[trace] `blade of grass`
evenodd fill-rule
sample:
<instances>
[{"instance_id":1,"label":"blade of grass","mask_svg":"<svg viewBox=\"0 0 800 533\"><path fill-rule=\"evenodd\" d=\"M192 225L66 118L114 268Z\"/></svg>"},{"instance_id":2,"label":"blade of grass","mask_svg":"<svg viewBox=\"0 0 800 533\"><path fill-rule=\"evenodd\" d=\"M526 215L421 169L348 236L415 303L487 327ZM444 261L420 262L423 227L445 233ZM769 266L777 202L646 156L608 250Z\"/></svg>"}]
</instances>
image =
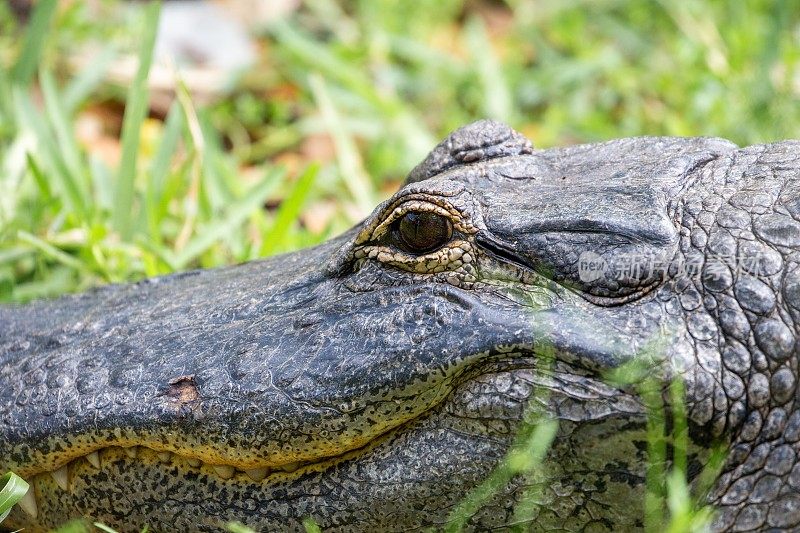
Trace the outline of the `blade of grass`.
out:
<instances>
[{"instance_id":1,"label":"blade of grass","mask_svg":"<svg viewBox=\"0 0 800 533\"><path fill-rule=\"evenodd\" d=\"M104 80L106 72L108 68L116 56L116 52L113 48L108 47L91 60L69 83L63 92L62 103L63 108L67 114L73 114L76 109Z\"/></svg>"},{"instance_id":2,"label":"blade of grass","mask_svg":"<svg viewBox=\"0 0 800 533\"><path fill-rule=\"evenodd\" d=\"M77 519L68 522L55 529L50 533L90 533L89 527L85 520L86 519Z\"/></svg>"},{"instance_id":3,"label":"blade of grass","mask_svg":"<svg viewBox=\"0 0 800 533\"><path fill-rule=\"evenodd\" d=\"M155 243L160 243L162 239L160 224L165 214L162 208L166 181L179 143L182 129L184 123L182 111L178 103L174 102L169 111L162 132L156 153L153 158L148 176L148 180L145 193L146 197L145 205L147 210L148 231L151 238Z\"/></svg>"},{"instance_id":4,"label":"blade of grass","mask_svg":"<svg viewBox=\"0 0 800 533\"><path fill-rule=\"evenodd\" d=\"M646 475L645 515L645 531L650 532L661 531L665 523L665 500L666 458L665 423L663 411L664 405L660 387L657 381L652 378L648 378L638 387L644 404L647 410L648 464Z\"/></svg>"},{"instance_id":5,"label":"blade of grass","mask_svg":"<svg viewBox=\"0 0 800 533\"><path fill-rule=\"evenodd\" d=\"M510 482L517 475L532 472L542 472L545 458L556 435L559 427L559 421L549 417L538 409L549 402L550 390L546 387L538 385L527 402L522 424L510 449L502 461L484 481L464 497L450 514L444 530L449 533L462 532L471 517L493 496ZM524 494L525 498L514 511L514 519L524 521L533 511L537 494L541 490L539 486L532 485ZM542 364L541 371L542 375L551 375L555 352L552 346L542 346L537 354Z\"/></svg>"},{"instance_id":6,"label":"blade of grass","mask_svg":"<svg viewBox=\"0 0 800 533\"><path fill-rule=\"evenodd\" d=\"M186 123L193 152L189 169L189 188L183 199L185 215L183 223L174 244L175 249L180 252L185 246L194 232L198 213L202 207L201 189L203 164L206 154L206 142L192 101L187 88L182 80L178 79L176 95Z\"/></svg>"},{"instance_id":7,"label":"blade of grass","mask_svg":"<svg viewBox=\"0 0 800 533\"><path fill-rule=\"evenodd\" d=\"M327 78L334 80L375 108L378 115L387 118L392 124L392 130L405 143L407 155L412 161L421 160L435 143L429 131L425 128L423 119L413 108L392 92L383 92L378 90L376 84L365 75L363 71L353 67L352 63L337 55L330 47L317 42L299 30L283 22L277 22L271 26L272 33L281 46L298 62L305 63L310 70L318 71Z\"/></svg>"},{"instance_id":8,"label":"blade of grass","mask_svg":"<svg viewBox=\"0 0 800 533\"><path fill-rule=\"evenodd\" d=\"M266 199L275 189L285 174L284 169L272 168L268 172L266 177L249 191L238 201L230 205L224 214L207 229L196 234L170 263L177 269L185 268L189 263L209 248L216 242L222 239L237 227L241 225L252 212L262 206Z\"/></svg>"},{"instance_id":9,"label":"blade of grass","mask_svg":"<svg viewBox=\"0 0 800 533\"><path fill-rule=\"evenodd\" d=\"M264 236L264 240L260 252L261 256L272 255L283 243L289 227L298 217L311 191L319 171L319 165L311 164L296 181L291 189L281 203L270 228Z\"/></svg>"},{"instance_id":10,"label":"blade of grass","mask_svg":"<svg viewBox=\"0 0 800 533\"><path fill-rule=\"evenodd\" d=\"M160 199L163 192L164 181L170 168L170 165L177 149L182 127L184 123L181 109L176 101L171 107L166 118L160 139L158 145L158 149L152 161L149 174L149 195L156 199Z\"/></svg>"},{"instance_id":11,"label":"blade of grass","mask_svg":"<svg viewBox=\"0 0 800 533\"><path fill-rule=\"evenodd\" d=\"M122 150L114 202L113 222L116 229L125 240L130 238L132 231L132 216L134 189L141 126L148 110L149 96L147 81L152 60L160 10L160 2L150 2L145 9L144 24L144 32L138 57L139 67L128 94L123 122L121 140Z\"/></svg>"},{"instance_id":12,"label":"blade of grass","mask_svg":"<svg viewBox=\"0 0 800 533\"><path fill-rule=\"evenodd\" d=\"M465 29L466 43L471 55L475 61L475 67L481 83L483 96L483 112L489 118L507 122L514 116L513 107L513 100L502 69L503 62L493 52L492 45L486 32L485 26L480 18L474 17L467 22Z\"/></svg>"},{"instance_id":13,"label":"blade of grass","mask_svg":"<svg viewBox=\"0 0 800 533\"><path fill-rule=\"evenodd\" d=\"M302 520L304 530L305 528L306 533L321 533L321 528L316 522L316 521L309 517Z\"/></svg>"},{"instance_id":14,"label":"blade of grass","mask_svg":"<svg viewBox=\"0 0 800 533\"><path fill-rule=\"evenodd\" d=\"M558 422L554 420L540 420L509 455L507 459L484 481L465 498L456 508L452 514L445 531L453 533L463 530L467 522L481 507L516 475L536 468L541 465L548 450L558 430Z\"/></svg>"},{"instance_id":15,"label":"blade of grass","mask_svg":"<svg viewBox=\"0 0 800 533\"><path fill-rule=\"evenodd\" d=\"M147 222L154 225L148 227L149 239L138 238L137 243L159 256L162 256L164 251L162 244L166 239L174 239L180 221L180 217L185 216L182 211L176 220L171 207L178 206L184 209L186 204L182 203L190 173L194 164L194 156L190 153L174 161L175 167L167 170L160 187L160 194L157 198L158 204L147 204L148 213L152 211L154 220ZM173 251L178 251L172 244L167 257L163 257L166 263L173 265L174 257Z\"/></svg>"},{"instance_id":16,"label":"blade of grass","mask_svg":"<svg viewBox=\"0 0 800 533\"><path fill-rule=\"evenodd\" d=\"M106 533L118 533L118 531L100 522L94 522L93 525L97 528ZM140 531L140 533L148 533L149 527L145 524Z\"/></svg>"},{"instance_id":17,"label":"blade of grass","mask_svg":"<svg viewBox=\"0 0 800 533\"><path fill-rule=\"evenodd\" d=\"M205 157L203 158L204 192L207 197L212 209L217 209L234 200L236 196L230 186L239 182L234 165L229 164L218 134L206 113L199 109L198 118L198 123L205 142Z\"/></svg>"},{"instance_id":18,"label":"blade of grass","mask_svg":"<svg viewBox=\"0 0 800 533\"><path fill-rule=\"evenodd\" d=\"M685 386L682 379L679 375L674 377L670 382L669 387L671 409L673 421L672 436L674 453L673 458L673 469L684 474L687 472L688 435L688 427L686 411Z\"/></svg>"},{"instance_id":19,"label":"blade of grass","mask_svg":"<svg viewBox=\"0 0 800 533\"><path fill-rule=\"evenodd\" d=\"M25 35L21 53L11 71L12 81L19 86L26 87L30 84L38 68L45 39L49 34L49 29L57 4L57 0L41 0L35 3L35 8Z\"/></svg>"},{"instance_id":20,"label":"blade of grass","mask_svg":"<svg viewBox=\"0 0 800 533\"><path fill-rule=\"evenodd\" d=\"M44 98L46 111L57 139L59 152L72 179L78 187L78 193L84 198L88 197L86 182L88 174L82 161L81 154L71 127L72 120L65 111L63 105L63 98L59 93L51 71L45 69L40 72L40 84Z\"/></svg>"},{"instance_id":21,"label":"blade of grass","mask_svg":"<svg viewBox=\"0 0 800 533\"><path fill-rule=\"evenodd\" d=\"M0 264L11 263L35 253L34 249L30 247L15 246L4 250L0 250Z\"/></svg>"},{"instance_id":22,"label":"blade of grass","mask_svg":"<svg viewBox=\"0 0 800 533\"><path fill-rule=\"evenodd\" d=\"M32 134L34 141L28 149L29 156L42 161L45 165L39 165L51 183L58 183L59 192L63 194L66 200L64 203L68 209L83 218L87 210L86 205L86 196L82 193L82 189L65 163L44 118L33 103L28 93L16 87L13 91L14 108L17 122L24 129L28 129Z\"/></svg>"},{"instance_id":23,"label":"blade of grass","mask_svg":"<svg viewBox=\"0 0 800 533\"><path fill-rule=\"evenodd\" d=\"M33 135L28 131L19 134L10 145L5 145L0 153L0 228L10 223L18 214L21 185L25 175L26 157L35 142Z\"/></svg>"},{"instance_id":24,"label":"blade of grass","mask_svg":"<svg viewBox=\"0 0 800 533\"><path fill-rule=\"evenodd\" d=\"M30 153L26 153L26 161L27 167L38 187L41 193L42 202L48 202L52 196L52 192L47 178L44 174L39 166L33 158Z\"/></svg>"},{"instance_id":25,"label":"blade of grass","mask_svg":"<svg viewBox=\"0 0 800 533\"><path fill-rule=\"evenodd\" d=\"M340 116L329 95L323 78L317 74L311 74L308 79L316 102L325 123L326 127L334 142L341 177L355 202L357 206L361 217L366 216L372 209L375 204L375 192L368 176L363 166L362 160L354 141L343 124Z\"/></svg>"},{"instance_id":26,"label":"blade of grass","mask_svg":"<svg viewBox=\"0 0 800 533\"><path fill-rule=\"evenodd\" d=\"M688 479L687 453L689 444L688 435L688 424L686 416L685 384L680 376L675 376L669 384L670 405L673 416L673 430L672 437L674 445L673 467L666 480L666 505L669 512L669 523L660 530L670 533L681 533L686 532L699 533L707 531L714 516L714 510L707 502L706 495L717 478L727 456L725 444L717 443L712 446L711 453L705 466L691 484Z\"/></svg>"},{"instance_id":27,"label":"blade of grass","mask_svg":"<svg viewBox=\"0 0 800 533\"><path fill-rule=\"evenodd\" d=\"M239 522L228 522L225 527L229 533L255 533L255 531L249 527Z\"/></svg>"},{"instance_id":28,"label":"blade of grass","mask_svg":"<svg viewBox=\"0 0 800 533\"><path fill-rule=\"evenodd\" d=\"M98 207L106 213L110 213L113 207L114 195L114 173L101 158L95 155L91 155L89 161L89 167L94 194L94 204L96 209Z\"/></svg>"},{"instance_id":29,"label":"blade of grass","mask_svg":"<svg viewBox=\"0 0 800 533\"><path fill-rule=\"evenodd\" d=\"M0 513L0 523L6 518L13 506L17 504L25 495L29 489L28 483L20 477L12 472L8 472L0 478Z\"/></svg>"},{"instance_id":30,"label":"blade of grass","mask_svg":"<svg viewBox=\"0 0 800 533\"><path fill-rule=\"evenodd\" d=\"M94 526L106 533L118 533L116 530L100 522L94 522Z\"/></svg>"},{"instance_id":31,"label":"blade of grass","mask_svg":"<svg viewBox=\"0 0 800 533\"><path fill-rule=\"evenodd\" d=\"M10 100L10 71L4 66L0 70L0 125L5 121L5 115L10 115L10 110L8 104Z\"/></svg>"},{"instance_id":32,"label":"blade of grass","mask_svg":"<svg viewBox=\"0 0 800 533\"><path fill-rule=\"evenodd\" d=\"M66 253L47 242L23 230L18 230L17 235L19 240L32 246L40 250L43 254L60 263L75 270L88 273L89 271L85 264L74 257Z\"/></svg>"},{"instance_id":33,"label":"blade of grass","mask_svg":"<svg viewBox=\"0 0 800 533\"><path fill-rule=\"evenodd\" d=\"M667 498L667 433L664 398L662 392L662 383L656 370L663 362L664 338L656 337L647 343L638 357L605 373L604 380L616 387L634 386L641 398L646 411L647 454L648 460L645 475L644 530L648 532L662 531L666 524ZM681 407L676 407L676 417L684 416ZM671 392L676 395L680 392L682 397L682 390L677 386ZM686 424L685 420L675 422L683 428ZM675 444L683 445L682 436ZM685 448L676 453L685 453Z\"/></svg>"}]
</instances>

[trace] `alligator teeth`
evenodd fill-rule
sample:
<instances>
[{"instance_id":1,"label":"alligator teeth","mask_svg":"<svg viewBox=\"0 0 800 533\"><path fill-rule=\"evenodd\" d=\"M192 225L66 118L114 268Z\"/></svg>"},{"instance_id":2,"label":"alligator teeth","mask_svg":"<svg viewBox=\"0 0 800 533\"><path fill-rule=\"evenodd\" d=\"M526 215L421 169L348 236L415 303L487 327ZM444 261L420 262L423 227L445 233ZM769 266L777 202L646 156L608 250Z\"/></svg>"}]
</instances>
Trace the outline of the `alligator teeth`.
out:
<instances>
[{"instance_id":1,"label":"alligator teeth","mask_svg":"<svg viewBox=\"0 0 800 533\"><path fill-rule=\"evenodd\" d=\"M224 479L229 479L234 476L235 471L234 467L227 465L212 465L213 468L220 477Z\"/></svg>"},{"instance_id":2,"label":"alligator teeth","mask_svg":"<svg viewBox=\"0 0 800 533\"><path fill-rule=\"evenodd\" d=\"M258 482L263 480L267 476L269 472L268 468L265 467L263 468L248 469L244 471L252 480Z\"/></svg>"},{"instance_id":3,"label":"alligator teeth","mask_svg":"<svg viewBox=\"0 0 800 533\"><path fill-rule=\"evenodd\" d=\"M293 463L288 463L280 466L281 469L285 471L290 473L295 471L300 467L301 463L299 462L291 462Z\"/></svg>"},{"instance_id":4,"label":"alligator teeth","mask_svg":"<svg viewBox=\"0 0 800 533\"><path fill-rule=\"evenodd\" d=\"M54 471L50 472L52 477L56 483L62 490L67 491L68 489L68 466L64 464L64 466Z\"/></svg>"},{"instance_id":5,"label":"alligator teeth","mask_svg":"<svg viewBox=\"0 0 800 533\"><path fill-rule=\"evenodd\" d=\"M274 468L264 467L237 470L247 475L254 482L260 482L275 471L294 472L302 466L302 462L291 462ZM229 465L215 465L204 463L199 459L179 456L180 460L185 460L188 465L194 468L200 468L205 464L211 467L219 477L226 480L233 478L237 471L236 467ZM70 491L69 464L48 473L56 483L63 491ZM32 487L19 504L24 511L36 519L38 512L36 499ZM101 469L102 463L100 449L84 455L85 460L96 469ZM109 448L118 452L120 448L130 459L136 459L140 454L140 449L144 446L134 445L136 446L123 447L113 446ZM157 451L147 447L148 452L153 452L161 463L170 463L173 459L174 453L169 451Z\"/></svg>"},{"instance_id":6,"label":"alligator teeth","mask_svg":"<svg viewBox=\"0 0 800 533\"><path fill-rule=\"evenodd\" d=\"M30 486L27 492L19 502L18 504L22 510L35 519L38 514L38 510L33 486Z\"/></svg>"},{"instance_id":7,"label":"alligator teeth","mask_svg":"<svg viewBox=\"0 0 800 533\"><path fill-rule=\"evenodd\" d=\"M98 454L97 450L86 455L86 458L90 464L92 464L94 467L99 469L101 465L100 461L99 452Z\"/></svg>"}]
</instances>

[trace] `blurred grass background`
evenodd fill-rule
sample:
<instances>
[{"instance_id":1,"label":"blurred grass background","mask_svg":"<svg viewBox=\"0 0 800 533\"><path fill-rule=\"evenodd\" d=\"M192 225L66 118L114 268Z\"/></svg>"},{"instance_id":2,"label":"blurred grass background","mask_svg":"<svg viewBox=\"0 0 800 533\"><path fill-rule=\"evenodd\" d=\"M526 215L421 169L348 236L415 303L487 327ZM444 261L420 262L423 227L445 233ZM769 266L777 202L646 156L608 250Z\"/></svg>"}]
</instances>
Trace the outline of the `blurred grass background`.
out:
<instances>
[{"instance_id":1,"label":"blurred grass background","mask_svg":"<svg viewBox=\"0 0 800 533\"><path fill-rule=\"evenodd\" d=\"M315 244L346 229L399 187L405 174L449 131L477 118L490 117L507 121L542 148L633 135L710 135L748 144L800 136L800 6L797 1L753 0L730 2L615 0L596 1L316 0L284 2L280 14L261 24L251 24L258 58L222 96L203 105L186 82L158 106L146 80L159 5L137 2L38 0L31 11L14 12L22 1L0 3L0 301L23 301L185 269L246 261ZM113 74L130 63L130 75L122 81ZM81 63L87 49L97 52Z\"/></svg>"}]
</instances>

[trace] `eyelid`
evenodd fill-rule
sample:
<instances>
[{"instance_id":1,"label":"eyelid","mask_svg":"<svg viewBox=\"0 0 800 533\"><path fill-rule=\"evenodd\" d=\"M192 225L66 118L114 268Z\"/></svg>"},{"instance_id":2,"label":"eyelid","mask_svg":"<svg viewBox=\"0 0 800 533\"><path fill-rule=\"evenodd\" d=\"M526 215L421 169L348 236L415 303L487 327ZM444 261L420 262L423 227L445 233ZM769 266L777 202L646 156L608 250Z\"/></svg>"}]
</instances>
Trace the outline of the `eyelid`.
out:
<instances>
[{"instance_id":1,"label":"eyelid","mask_svg":"<svg viewBox=\"0 0 800 533\"><path fill-rule=\"evenodd\" d=\"M376 241L383 237L388 231L393 222L410 212L424 212L433 213L446 218L452 223L454 229L466 234L473 234L478 230L463 223L461 214L458 210L451 206L437 204L427 200L409 199L395 206L392 210L373 230L365 241Z\"/></svg>"},{"instance_id":2,"label":"eyelid","mask_svg":"<svg viewBox=\"0 0 800 533\"><path fill-rule=\"evenodd\" d=\"M453 259L460 260L469 250L470 242L465 240L457 239L451 241L447 246L429 252L423 255L415 255L399 250L388 250L380 246L366 246L360 249L360 257L374 259L382 263L408 271L422 274L444 272L450 268L446 259ZM434 266L430 266L430 262L439 263Z\"/></svg>"}]
</instances>

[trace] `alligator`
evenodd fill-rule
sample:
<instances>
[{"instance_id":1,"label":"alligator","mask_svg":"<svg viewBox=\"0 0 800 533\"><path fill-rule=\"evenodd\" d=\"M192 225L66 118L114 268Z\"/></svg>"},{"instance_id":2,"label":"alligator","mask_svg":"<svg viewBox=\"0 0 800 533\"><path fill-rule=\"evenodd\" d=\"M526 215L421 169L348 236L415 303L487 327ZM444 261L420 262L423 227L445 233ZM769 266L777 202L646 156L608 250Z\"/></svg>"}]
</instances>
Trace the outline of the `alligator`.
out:
<instances>
[{"instance_id":1,"label":"alligator","mask_svg":"<svg viewBox=\"0 0 800 533\"><path fill-rule=\"evenodd\" d=\"M710 461L712 446L723 446L727 458L704 498L714 508L713 531L796 530L800 527L800 415L797 397L800 314L800 142L786 141L743 148L717 138L646 137L536 150L528 139L504 124L484 119L453 132L411 171L401 189L353 229L319 246L241 265L165 276L27 304L0 307L0 467L28 479L32 488L4 525L38 532L82 516L122 530L215 531L232 520L262 531L302 531L308 518L327 531L412 531L442 528L462 500L503 462L520 428L545 415L559 425L542 467L514 475L467 518L466 530L516 528L569 531L635 530L642 527L646 492L648 411L638 386L607 379L616 371L639 364L658 383L683 382L689 439L688 471L694 480ZM527 493L536 495L523 522L514 511Z\"/></svg>"}]
</instances>

